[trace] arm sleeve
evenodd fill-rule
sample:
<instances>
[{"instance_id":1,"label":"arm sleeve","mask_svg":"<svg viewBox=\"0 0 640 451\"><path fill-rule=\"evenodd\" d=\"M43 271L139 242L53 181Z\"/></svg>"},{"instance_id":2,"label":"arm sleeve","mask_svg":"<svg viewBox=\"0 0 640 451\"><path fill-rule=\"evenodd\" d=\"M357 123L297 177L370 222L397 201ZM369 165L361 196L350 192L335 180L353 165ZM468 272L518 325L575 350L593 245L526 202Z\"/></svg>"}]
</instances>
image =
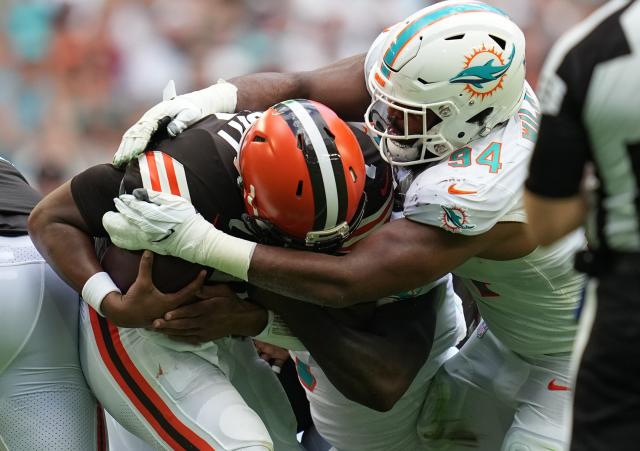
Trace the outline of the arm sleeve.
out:
<instances>
[{"instance_id":1,"label":"arm sleeve","mask_svg":"<svg viewBox=\"0 0 640 451\"><path fill-rule=\"evenodd\" d=\"M115 211L113 199L118 196L121 182L124 175L124 170L115 167L109 164L103 164L92 167L77 175L71 181L71 190L73 198L82 216L89 228L92 235L96 237L107 237L108 235L102 225L102 216L108 211Z\"/></svg>"}]
</instances>

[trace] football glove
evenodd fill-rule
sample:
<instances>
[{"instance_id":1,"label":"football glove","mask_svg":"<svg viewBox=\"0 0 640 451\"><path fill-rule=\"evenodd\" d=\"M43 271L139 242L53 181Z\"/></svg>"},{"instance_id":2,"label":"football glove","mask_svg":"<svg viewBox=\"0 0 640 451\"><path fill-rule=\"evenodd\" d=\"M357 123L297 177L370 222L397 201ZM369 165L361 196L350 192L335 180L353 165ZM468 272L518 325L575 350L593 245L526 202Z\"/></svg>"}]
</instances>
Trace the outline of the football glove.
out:
<instances>
[{"instance_id":1,"label":"football glove","mask_svg":"<svg viewBox=\"0 0 640 451\"><path fill-rule=\"evenodd\" d=\"M172 234L175 227L193 216L198 214L192 204L184 198L170 194L142 189L135 189L134 195L126 194L114 199L114 203L118 211L124 216L126 220L139 228L152 241L160 241Z\"/></svg>"},{"instance_id":2,"label":"football glove","mask_svg":"<svg viewBox=\"0 0 640 451\"><path fill-rule=\"evenodd\" d=\"M113 160L113 164L118 166L124 165L144 151L153 134L157 131L160 124L168 121L167 130L170 135L175 137L191 125L210 114L223 112L230 113L235 110L237 98L237 89L234 85L221 80L207 88L182 95L176 96L175 86L172 79L163 91L163 101L153 107L142 116L139 121L125 132Z\"/></svg>"},{"instance_id":3,"label":"football glove","mask_svg":"<svg viewBox=\"0 0 640 451\"><path fill-rule=\"evenodd\" d=\"M142 189L135 189L133 195L123 195L114 200L118 212L107 212L103 217L103 225L116 246L131 250L148 249L162 255L171 255L195 263L214 268L246 281L252 254L256 244L251 242L230 236L217 229L199 214L188 200L178 196Z\"/></svg>"}]
</instances>

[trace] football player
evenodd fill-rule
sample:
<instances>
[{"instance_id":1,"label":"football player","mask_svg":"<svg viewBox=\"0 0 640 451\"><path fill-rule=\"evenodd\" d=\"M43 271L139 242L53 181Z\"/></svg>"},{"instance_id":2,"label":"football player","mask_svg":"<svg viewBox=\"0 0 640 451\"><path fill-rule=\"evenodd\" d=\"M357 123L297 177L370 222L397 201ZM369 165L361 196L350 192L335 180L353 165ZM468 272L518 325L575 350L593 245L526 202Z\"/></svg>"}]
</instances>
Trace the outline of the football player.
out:
<instances>
[{"instance_id":1,"label":"football player","mask_svg":"<svg viewBox=\"0 0 640 451\"><path fill-rule=\"evenodd\" d=\"M571 383L569 364L576 328L574 314L585 280L573 270L571 255L585 245L580 231L549 247L536 247L528 235L521 193L538 124L538 101L525 80L524 39L522 32L501 10L477 1L445 1L429 6L381 33L367 54L346 59L330 67L307 73L253 75L217 85L156 106L140 120L151 130L164 115L176 116L170 132L178 133L189 116L217 106L254 106L283 97L303 95L323 101L347 118L366 111L366 125L379 144L382 156L396 166L396 183L405 191L404 218L383 226L342 258L256 245L246 259L228 250L231 238L192 215L164 226L175 233L160 243L153 242L135 224L140 218L106 215L104 224L115 242L132 249L147 248L220 269L269 290L312 303L343 307L423 285L450 271L462 278L479 306L484 321L459 354L447 362L430 391L421 430L430 447L465 447L471 438L479 448L508 450L523 447L559 450L565 446ZM126 160L144 137L140 126L134 126L125 136L115 161ZM493 425L486 424L492 409L509 422ZM159 202L150 212L168 214L175 206ZM187 244L203 240L209 244L194 252ZM126 207L142 211L135 200Z\"/></svg>"},{"instance_id":2,"label":"football player","mask_svg":"<svg viewBox=\"0 0 640 451\"><path fill-rule=\"evenodd\" d=\"M106 450L103 412L88 388L81 369L77 351L78 343L78 295L57 276L34 247L27 233L27 217L41 197L27 182L17 169L7 161L0 158L0 284L2 295L0 310L0 450L34 449L65 449L79 451L91 449Z\"/></svg>"},{"instance_id":3,"label":"football player","mask_svg":"<svg viewBox=\"0 0 640 451\"><path fill-rule=\"evenodd\" d=\"M416 430L416 422L431 379L443 362L456 353L455 346L466 333L459 300L453 291L449 275L435 283L407 293L378 300L375 304L346 309L326 309L309 304L288 305L287 300L269 293L253 293L256 299L277 312L302 344L289 338L278 321L270 322L257 338L291 349L300 382L306 391L314 424L323 437L339 450L418 450L421 446ZM239 172L247 214L246 223L259 242L344 255L373 225L370 214L344 242L339 228L323 225L342 210L346 196L340 194L341 184L322 182L322 178L331 177L332 171L316 171L308 156L318 152L331 140L326 129L320 128L318 134L302 133L296 124L311 119L293 102L285 102L282 107L270 110L254 125L243 139L239 155ZM368 188L363 201L379 204L380 193L390 193L390 185L380 184L374 189L374 166L369 166L366 177ZM168 330L174 322L188 322L198 307L186 306L173 314L181 319L166 322ZM369 140L365 153L369 162L374 162L380 157ZM388 210L390 199L385 194L383 208ZM363 177L349 170L348 179ZM388 169L385 165L376 168L375 172ZM196 325L190 323L185 329L194 330ZM317 234L318 223L325 233ZM356 331L370 332L369 337ZM325 185L324 193L317 188ZM326 159L325 164L330 164L333 159Z\"/></svg>"},{"instance_id":4,"label":"football player","mask_svg":"<svg viewBox=\"0 0 640 451\"><path fill-rule=\"evenodd\" d=\"M143 186L153 201L173 193L189 198L202 214L231 233L312 249L332 249L346 241L346 246L383 224L391 214L391 172L361 128L347 126L325 107L306 101L291 101L272 107L260 121L261 113L224 114L207 117L175 140L161 139L124 170L106 164L89 169L48 197L34 212L31 225L36 240L56 266L80 290L84 285L101 270L91 246L85 243L89 236L105 236L100 220L104 212L113 209L112 199L123 189L126 193ZM110 285L97 291L102 304L94 303L113 324L89 307L84 306L82 350L89 382L114 417L150 444L174 446L174 439L200 440L230 449L260 430L226 377L267 424L278 449L286 449L279 423L291 415L282 411L282 389L271 385L274 378L268 365L261 365L248 341L228 338L194 347L161 339L140 329L126 329L115 325L150 326L150 319L163 315L158 310L175 301L162 298L157 305L142 303L130 310L131 301L113 291L104 296ZM442 279L433 290L415 295L426 302L400 303L382 309L372 333L362 334L357 330L341 332L343 328L326 312L297 313L307 319L305 344L316 350L318 359L331 358L334 366L327 369L339 391L341 404L351 406L352 412L368 412L381 426L362 443L370 425L361 421L357 445L363 450L369 442L381 449L391 449L389 443L413 448L417 441L415 425L428 380L442 362L452 351L460 336L456 300L444 302L444 296L454 297L448 278ZM275 156L253 163L252 175L264 175L269 181L242 180L244 191L239 190L234 162L243 135L246 148L266 147L262 154ZM258 336L290 347L290 337L279 332L278 324L264 316L233 330L237 334ZM269 215L269 198L287 195L286 221ZM232 307L252 320L256 313L251 304L237 300ZM242 220L245 208L268 213L260 222ZM404 316L403 327L389 332L395 310ZM359 401L378 410L389 410L395 403L399 407L383 415L346 399ZM277 224L294 224L279 235L268 219ZM210 413L198 420L190 409L208 409ZM344 423L334 422L345 439L350 437ZM69 263L69 252L77 252L74 265ZM231 427L242 422L242 436ZM148 270L148 255L144 255L142 265ZM433 358L426 359L433 342ZM333 387L324 379L319 387ZM358 143L362 142L367 168ZM388 383L389 374L396 376L393 384ZM396 415L402 422L387 422ZM186 210L175 214L189 214L191 202ZM333 323L334 334L325 335ZM55 229L64 230L64 237L55 233ZM173 421L157 422L159 416ZM438 326L434 343L436 313ZM309 228L301 237L300 228Z\"/></svg>"},{"instance_id":5,"label":"football player","mask_svg":"<svg viewBox=\"0 0 640 451\"><path fill-rule=\"evenodd\" d=\"M295 421L284 392L270 368L258 360L251 341L226 337L216 341L197 346L174 342L163 336L140 329L150 325L152 319L162 315L170 304L178 305L190 299L197 286L192 284L179 295L168 295L144 303L146 293L156 290L148 281L153 256L147 253L141 257L141 271L147 278L137 280L123 296L103 269L96 255L92 238L106 236L101 224L102 213L114 208L113 200L122 190L129 193L143 187L177 193L191 200L203 214L229 231L243 229L241 215L244 211L233 160L237 154L232 139L239 140L240 136L261 114L234 115L212 116L171 142L160 139L151 150L125 169L117 169L110 165L98 165L81 173L49 195L34 209L29 225L34 241L54 267L94 308L83 302L80 321L80 347L83 369L90 387L109 413L128 430L154 448L175 449L273 450L299 450L295 435Z\"/></svg>"}]
</instances>

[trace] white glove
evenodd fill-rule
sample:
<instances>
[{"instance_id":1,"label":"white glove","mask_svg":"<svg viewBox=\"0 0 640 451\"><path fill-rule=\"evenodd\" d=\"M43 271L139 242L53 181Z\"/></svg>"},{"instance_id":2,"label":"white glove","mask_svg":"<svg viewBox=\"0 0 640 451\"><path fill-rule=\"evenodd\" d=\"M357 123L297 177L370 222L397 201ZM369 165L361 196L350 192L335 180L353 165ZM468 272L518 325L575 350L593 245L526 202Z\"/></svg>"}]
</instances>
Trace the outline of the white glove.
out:
<instances>
[{"instance_id":1,"label":"white glove","mask_svg":"<svg viewBox=\"0 0 640 451\"><path fill-rule=\"evenodd\" d=\"M175 227L198 213L190 202L183 198L171 194L141 189L135 189L134 195L126 194L114 199L114 203L117 209L127 221L142 231L150 241L160 241L172 234Z\"/></svg>"},{"instance_id":2,"label":"white glove","mask_svg":"<svg viewBox=\"0 0 640 451\"><path fill-rule=\"evenodd\" d=\"M172 255L191 262L214 268L246 281L252 254L256 244L251 242L230 236L217 229L203 218L187 200L179 196L142 189L136 189L133 195L123 195L114 200L119 213L107 212L103 217L103 224L115 245L129 250L148 249L163 255Z\"/></svg>"},{"instance_id":3,"label":"white glove","mask_svg":"<svg viewBox=\"0 0 640 451\"><path fill-rule=\"evenodd\" d=\"M103 215L102 221L105 228L110 235L113 242L117 246L124 249L135 250L148 249L159 255L166 255L167 253L161 245L149 239L148 235L135 225L129 222L123 214L109 211Z\"/></svg>"},{"instance_id":4,"label":"white glove","mask_svg":"<svg viewBox=\"0 0 640 451\"><path fill-rule=\"evenodd\" d=\"M207 88L182 95L176 97L175 85L171 79L163 91L163 101L153 107L144 114L139 121L127 130L124 134L118 149L113 159L113 165L120 166L136 157L144 151L151 137L157 130L161 122L170 121L167 126L168 133L175 137L191 125L210 114L222 112L232 113L236 109L237 95L237 87L220 79L217 83Z\"/></svg>"}]
</instances>

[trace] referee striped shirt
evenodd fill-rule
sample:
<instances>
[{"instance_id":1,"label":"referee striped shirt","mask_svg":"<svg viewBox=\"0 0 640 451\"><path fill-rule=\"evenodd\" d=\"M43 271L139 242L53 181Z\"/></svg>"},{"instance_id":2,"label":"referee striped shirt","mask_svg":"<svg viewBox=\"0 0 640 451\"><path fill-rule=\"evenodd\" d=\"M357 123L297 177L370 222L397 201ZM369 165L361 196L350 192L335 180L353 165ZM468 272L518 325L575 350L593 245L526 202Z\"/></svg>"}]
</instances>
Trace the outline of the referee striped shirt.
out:
<instances>
[{"instance_id":1,"label":"referee striped shirt","mask_svg":"<svg viewBox=\"0 0 640 451\"><path fill-rule=\"evenodd\" d=\"M538 141L531 163L529 177L526 183L527 190L541 196L559 198L571 197L578 194L587 163L592 163L599 182L594 205L590 212L587 230L591 245L599 250L640 251L640 4L637 0L611 0L561 39L552 49L540 78L539 96L543 114Z\"/></svg>"}]
</instances>

